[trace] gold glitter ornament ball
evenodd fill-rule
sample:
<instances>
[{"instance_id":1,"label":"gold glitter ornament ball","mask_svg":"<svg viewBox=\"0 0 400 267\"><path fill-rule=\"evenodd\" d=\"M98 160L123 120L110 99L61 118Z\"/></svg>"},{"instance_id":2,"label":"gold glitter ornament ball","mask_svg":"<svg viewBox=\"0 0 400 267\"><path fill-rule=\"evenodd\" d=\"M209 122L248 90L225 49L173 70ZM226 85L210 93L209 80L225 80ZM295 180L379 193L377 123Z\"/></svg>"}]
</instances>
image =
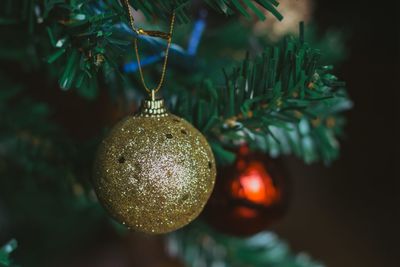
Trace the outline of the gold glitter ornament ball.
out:
<instances>
[{"instance_id":1,"label":"gold glitter ornament ball","mask_svg":"<svg viewBox=\"0 0 400 267\"><path fill-rule=\"evenodd\" d=\"M132 229L147 233L166 233L181 228L196 218L202 210L210 196L215 183L216 169L214 157L206 140L202 134L185 120L169 113L165 110L163 100L145 100L142 105L141 110L138 114L125 118L115 126L101 144L98 151L94 167L94 188L101 203L116 220Z\"/></svg>"}]
</instances>

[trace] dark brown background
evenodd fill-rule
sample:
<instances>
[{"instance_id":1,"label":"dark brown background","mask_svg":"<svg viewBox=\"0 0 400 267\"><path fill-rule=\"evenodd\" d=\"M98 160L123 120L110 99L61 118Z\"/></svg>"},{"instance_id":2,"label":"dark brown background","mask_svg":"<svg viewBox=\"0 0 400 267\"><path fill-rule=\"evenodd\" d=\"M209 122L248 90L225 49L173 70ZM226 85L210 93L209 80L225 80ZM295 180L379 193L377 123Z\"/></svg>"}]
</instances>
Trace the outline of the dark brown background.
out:
<instances>
[{"instance_id":1,"label":"dark brown background","mask_svg":"<svg viewBox=\"0 0 400 267\"><path fill-rule=\"evenodd\" d=\"M347 1L343 0L329 1L318 0L313 16L322 31L334 27L351 33L346 45L350 56L335 70L339 77L347 82L350 95L356 105L348 114L347 138L342 142L342 157L330 167L326 169L319 166L306 166L296 161L289 163L294 181L294 195L290 211L282 223L276 227L277 232L288 240L294 249L308 251L314 258L319 259L331 267L384 267L399 266L400 254L399 233L399 186L396 182L400 178L398 169L394 165L399 163L399 136L396 128L399 122L399 106L398 102L399 78L399 25L394 13L398 9L398 4L390 1Z\"/></svg>"}]
</instances>

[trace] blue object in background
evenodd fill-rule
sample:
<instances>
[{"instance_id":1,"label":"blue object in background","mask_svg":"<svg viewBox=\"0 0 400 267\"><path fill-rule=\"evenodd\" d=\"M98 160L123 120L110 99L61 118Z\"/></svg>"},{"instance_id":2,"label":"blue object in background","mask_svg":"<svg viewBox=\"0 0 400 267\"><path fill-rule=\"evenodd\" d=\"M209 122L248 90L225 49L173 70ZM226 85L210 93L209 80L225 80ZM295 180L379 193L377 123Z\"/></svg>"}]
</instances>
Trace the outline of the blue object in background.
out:
<instances>
[{"instance_id":1,"label":"blue object in background","mask_svg":"<svg viewBox=\"0 0 400 267\"><path fill-rule=\"evenodd\" d=\"M206 24L205 18L207 17L207 10L202 10L199 17L196 21L188 44L188 47L186 51L181 47L173 43L170 48L170 55L186 58L192 58L196 55L199 44L205 28ZM135 35L146 43L155 50L158 51L165 49L165 44L156 38L146 36L138 35L131 29L125 24L121 24L120 27L131 35ZM162 52L152 56L144 57L141 61L141 65L142 67L156 63L164 58L165 52ZM139 67L136 60L126 63L123 67L123 71L126 73L133 73L138 71Z\"/></svg>"},{"instance_id":2,"label":"blue object in background","mask_svg":"<svg viewBox=\"0 0 400 267\"><path fill-rule=\"evenodd\" d=\"M158 55L155 55L147 57L142 60L141 61L141 65L144 66L152 64L157 62L164 58L164 52L163 52ZM123 66L123 71L127 73L132 73L138 71L139 67L137 61L133 61L128 63Z\"/></svg>"},{"instance_id":3,"label":"blue object in background","mask_svg":"<svg viewBox=\"0 0 400 267\"><path fill-rule=\"evenodd\" d=\"M206 25L206 23L205 19L207 15L207 11L205 10L201 10L200 13L200 18L196 20L192 33L187 50L188 55L194 56L196 53L202 36Z\"/></svg>"}]
</instances>

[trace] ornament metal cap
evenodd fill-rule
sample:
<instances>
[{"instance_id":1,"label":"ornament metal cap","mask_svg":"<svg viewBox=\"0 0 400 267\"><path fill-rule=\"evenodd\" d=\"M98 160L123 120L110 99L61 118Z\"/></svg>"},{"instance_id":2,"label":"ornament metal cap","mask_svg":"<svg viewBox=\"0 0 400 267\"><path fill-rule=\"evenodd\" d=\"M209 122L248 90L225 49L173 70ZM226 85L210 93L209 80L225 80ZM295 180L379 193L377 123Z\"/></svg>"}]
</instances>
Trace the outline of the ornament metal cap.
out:
<instances>
[{"instance_id":1,"label":"ornament metal cap","mask_svg":"<svg viewBox=\"0 0 400 267\"><path fill-rule=\"evenodd\" d=\"M165 117L169 115L169 113L165 106L164 100L162 99L156 99L152 97L152 99L146 99L142 102L139 113L137 115L141 117Z\"/></svg>"}]
</instances>

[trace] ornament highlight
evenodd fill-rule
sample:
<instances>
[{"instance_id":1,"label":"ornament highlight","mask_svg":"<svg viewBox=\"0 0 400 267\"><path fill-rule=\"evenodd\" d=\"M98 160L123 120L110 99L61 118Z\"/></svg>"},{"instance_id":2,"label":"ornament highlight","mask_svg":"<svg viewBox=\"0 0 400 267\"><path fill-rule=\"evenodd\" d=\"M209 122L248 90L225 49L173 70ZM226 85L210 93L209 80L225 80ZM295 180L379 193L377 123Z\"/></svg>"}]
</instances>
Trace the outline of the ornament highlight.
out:
<instances>
[{"instance_id":1,"label":"ornament highlight","mask_svg":"<svg viewBox=\"0 0 400 267\"><path fill-rule=\"evenodd\" d=\"M278 161L271 159L262 153L250 152L247 146L242 146L237 153L237 159L233 165L223 166L218 170L218 178L215 189L205 209L204 215L207 222L212 226L221 232L238 236L246 236L255 234L267 228L274 222L282 217L286 210L289 195L286 175L284 175L283 170Z\"/></svg>"},{"instance_id":2,"label":"ornament highlight","mask_svg":"<svg viewBox=\"0 0 400 267\"><path fill-rule=\"evenodd\" d=\"M199 215L210 196L214 186L216 173L216 165L212 151L204 136L185 120L169 113L164 106L164 100L145 100L138 114L125 118L115 126L101 144L98 151L94 166L94 188L101 203L116 220L130 228L143 232L157 234L171 232L189 223Z\"/></svg>"}]
</instances>

